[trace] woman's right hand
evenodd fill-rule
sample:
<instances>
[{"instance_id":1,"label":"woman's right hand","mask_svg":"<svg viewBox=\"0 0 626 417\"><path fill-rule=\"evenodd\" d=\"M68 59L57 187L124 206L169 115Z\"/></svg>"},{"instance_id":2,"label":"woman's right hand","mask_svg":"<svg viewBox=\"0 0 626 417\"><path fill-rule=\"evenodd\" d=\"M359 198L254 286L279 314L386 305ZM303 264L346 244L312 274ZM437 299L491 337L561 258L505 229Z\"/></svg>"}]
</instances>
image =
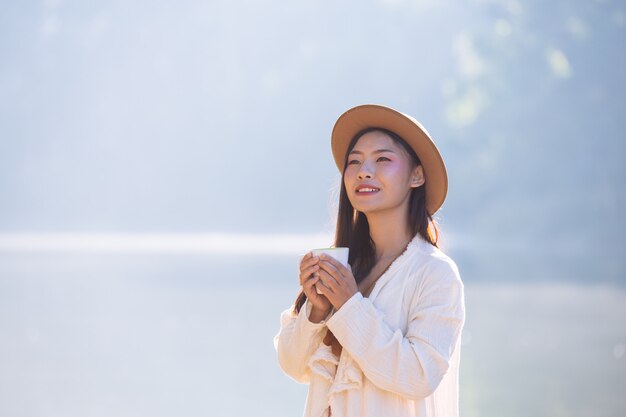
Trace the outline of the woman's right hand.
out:
<instances>
[{"instance_id":1,"label":"woman's right hand","mask_svg":"<svg viewBox=\"0 0 626 417\"><path fill-rule=\"evenodd\" d=\"M313 322L320 322L329 314L332 308L332 305L328 299L323 295L317 293L315 286L315 284L319 282L319 257L313 256L311 252L308 252L302 259L300 266L300 273L299 277L303 290L309 301L312 307L312 309L309 320ZM323 285L320 281L319 285Z\"/></svg>"}]
</instances>

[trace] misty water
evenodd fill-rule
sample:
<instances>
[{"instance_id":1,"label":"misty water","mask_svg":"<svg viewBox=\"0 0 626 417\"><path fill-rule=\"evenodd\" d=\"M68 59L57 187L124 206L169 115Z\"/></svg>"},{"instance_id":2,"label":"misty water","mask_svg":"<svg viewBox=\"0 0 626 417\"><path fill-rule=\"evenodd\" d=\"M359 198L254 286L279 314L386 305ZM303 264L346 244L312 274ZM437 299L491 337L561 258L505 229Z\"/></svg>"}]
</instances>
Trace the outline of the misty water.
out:
<instances>
[{"instance_id":1,"label":"misty water","mask_svg":"<svg viewBox=\"0 0 626 417\"><path fill-rule=\"evenodd\" d=\"M291 381L278 367L272 340L278 329L280 312L291 304L296 294L296 258L285 256L250 256L115 254L0 254L0 416L120 416L301 416L307 387ZM562 281L544 282L466 281L467 321L463 336L461 375L461 415L465 417L580 416L624 416L626 411L626 287L610 284L584 284Z\"/></svg>"}]
</instances>

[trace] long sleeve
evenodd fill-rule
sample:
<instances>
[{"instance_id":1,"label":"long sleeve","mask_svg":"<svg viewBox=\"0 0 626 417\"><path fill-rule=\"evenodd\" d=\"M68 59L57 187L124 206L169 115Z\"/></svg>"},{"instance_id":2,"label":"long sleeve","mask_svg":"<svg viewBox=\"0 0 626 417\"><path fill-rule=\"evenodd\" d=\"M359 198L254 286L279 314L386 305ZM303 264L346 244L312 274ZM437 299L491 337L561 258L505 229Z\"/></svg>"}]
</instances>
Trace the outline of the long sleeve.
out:
<instances>
[{"instance_id":1,"label":"long sleeve","mask_svg":"<svg viewBox=\"0 0 626 417\"><path fill-rule=\"evenodd\" d=\"M463 286L455 266L445 263L440 263L429 270L410 301L408 324L406 334L399 329L392 328L385 322L384 315L374 306L370 300L357 293L351 298L328 320L327 325L341 344L356 361L366 377L380 388L414 400L428 397L438 386L449 367L465 318L463 295Z\"/></svg>"},{"instance_id":2,"label":"long sleeve","mask_svg":"<svg viewBox=\"0 0 626 417\"><path fill-rule=\"evenodd\" d=\"M309 319L311 311L311 307L307 300L297 315L292 307L282 312L280 320L280 331L274 338L274 345L277 352L279 365L284 372L296 381L302 383L308 383L310 379L310 371L308 364L310 358L322 341L325 332L323 331L326 327L326 320L319 323L312 323Z\"/></svg>"}]
</instances>

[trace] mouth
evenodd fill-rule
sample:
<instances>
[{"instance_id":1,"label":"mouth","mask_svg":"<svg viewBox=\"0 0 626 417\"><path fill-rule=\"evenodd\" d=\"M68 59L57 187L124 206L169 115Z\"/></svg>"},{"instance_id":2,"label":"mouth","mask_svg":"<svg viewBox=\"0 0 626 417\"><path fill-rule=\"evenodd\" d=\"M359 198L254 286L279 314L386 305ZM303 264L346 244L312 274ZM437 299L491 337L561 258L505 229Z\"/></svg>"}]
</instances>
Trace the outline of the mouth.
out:
<instances>
[{"instance_id":1,"label":"mouth","mask_svg":"<svg viewBox=\"0 0 626 417\"><path fill-rule=\"evenodd\" d=\"M359 195L371 195L376 193L380 191L380 189L375 187L360 187L356 189L356 194Z\"/></svg>"}]
</instances>

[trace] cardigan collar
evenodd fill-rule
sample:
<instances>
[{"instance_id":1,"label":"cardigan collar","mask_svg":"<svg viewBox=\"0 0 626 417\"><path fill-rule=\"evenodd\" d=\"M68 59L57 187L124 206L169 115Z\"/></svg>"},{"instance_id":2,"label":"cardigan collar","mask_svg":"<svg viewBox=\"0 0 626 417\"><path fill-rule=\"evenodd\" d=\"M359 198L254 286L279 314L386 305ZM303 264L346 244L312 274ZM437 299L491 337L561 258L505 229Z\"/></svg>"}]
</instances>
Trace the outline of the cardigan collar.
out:
<instances>
[{"instance_id":1,"label":"cardigan collar","mask_svg":"<svg viewBox=\"0 0 626 417\"><path fill-rule=\"evenodd\" d=\"M373 301L384 286L396 275L396 271L406 264L408 260L412 258L416 252L429 253L433 251L435 247L427 241L418 233L409 242L404 253L401 254L380 277L374 285L374 287L367 298Z\"/></svg>"}]
</instances>

